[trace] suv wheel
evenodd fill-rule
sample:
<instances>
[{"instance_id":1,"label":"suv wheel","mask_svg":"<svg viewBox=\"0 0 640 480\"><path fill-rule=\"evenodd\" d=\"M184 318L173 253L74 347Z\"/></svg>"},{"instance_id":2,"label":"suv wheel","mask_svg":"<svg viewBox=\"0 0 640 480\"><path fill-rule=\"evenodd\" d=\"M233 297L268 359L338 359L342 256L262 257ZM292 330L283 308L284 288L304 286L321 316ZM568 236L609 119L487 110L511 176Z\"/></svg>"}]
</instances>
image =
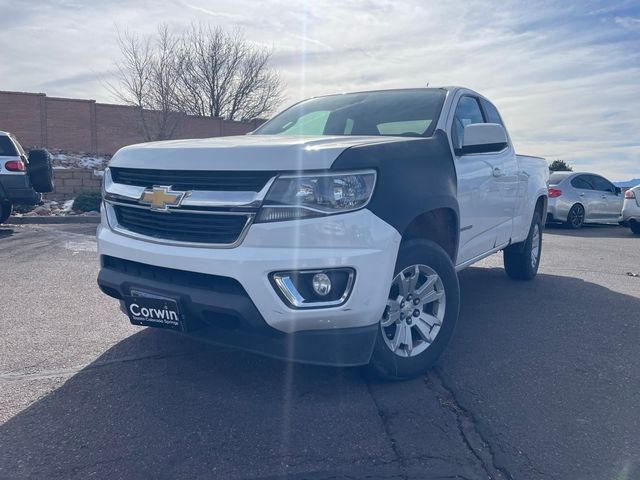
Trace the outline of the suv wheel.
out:
<instances>
[{"instance_id":1,"label":"suv wheel","mask_svg":"<svg viewBox=\"0 0 640 480\"><path fill-rule=\"evenodd\" d=\"M0 224L4 223L10 216L12 212L12 204L6 201L0 201Z\"/></svg>"},{"instance_id":2,"label":"suv wheel","mask_svg":"<svg viewBox=\"0 0 640 480\"><path fill-rule=\"evenodd\" d=\"M28 163L28 172L31 183L35 191L39 193L49 193L54 191L53 173L50 153L43 149L34 149L29 152Z\"/></svg>"},{"instance_id":3,"label":"suv wheel","mask_svg":"<svg viewBox=\"0 0 640 480\"><path fill-rule=\"evenodd\" d=\"M395 276L391 284L386 307L379 324L380 326L370 366L374 373L384 378L397 380L414 377L423 373L437 360L451 338L458 317L460 296L457 276L450 258L440 246L430 241L422 240L412 240L401 245L396 265Z\"/></svg>"}]
</instances>

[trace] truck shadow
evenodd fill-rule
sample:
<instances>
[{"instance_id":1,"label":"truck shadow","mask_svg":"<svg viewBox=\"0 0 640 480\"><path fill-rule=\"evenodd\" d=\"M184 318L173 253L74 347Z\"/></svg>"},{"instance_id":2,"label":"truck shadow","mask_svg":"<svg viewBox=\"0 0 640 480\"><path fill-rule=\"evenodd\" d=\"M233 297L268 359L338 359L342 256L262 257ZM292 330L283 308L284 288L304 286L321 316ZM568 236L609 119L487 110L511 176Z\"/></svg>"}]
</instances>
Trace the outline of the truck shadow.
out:
<instances>
[{"instance_id":1,"label":"truck shadow","mask_svg":"<svg viewBox=\"0 0 640 480\"><path fill-rule=\"evenodd\" d=\"M0 426L0 477L5 478L105 478L255 478L271 475L286 464L294 468L300 461L340 462L340 451L362 452L363 457L378 444L372 430L384 436L364 378L359 369L339 369L294 365L193 342L169 333L148 329L128 337L84 368L67 376L67 381ZM535 401L522 400L512 413L523 422L542 411L561 425L547 430L549 448L578 437L583 427L597 437L616 426L617 438L604 438L591 447L575 442L585 458L601 459L589 449L618 449L621 460L638 451L640 441L630 419L636 400L624 378L640 370L636 346L640 333L638 323L629 323L629 312L640 312L640 300L579 279L544 274L532 283L511 282L497 269L471 268L461 274L463 302L458 331L438 370L454 385L456 378L486 379L488 390L504 396L527 387L513 376L525 372L531 385L536 387ZM555 407L572 419L596 401L599 413L580 426L547 413ZM602 391L601 371L613 356L623 358ZM583 389L594 392L575 405L569 400ZM315 457L330 445L337 459ZM602 318L608 318L607 341L602 341ZM31 381L28 377L0 380L0 384ZM406 390L424 388L424 382L416 381ZM402 388L401 384L389 384L387 390ZM484 395L482 388L474 386L475 395Z\"/></svg>"}]
</instances>

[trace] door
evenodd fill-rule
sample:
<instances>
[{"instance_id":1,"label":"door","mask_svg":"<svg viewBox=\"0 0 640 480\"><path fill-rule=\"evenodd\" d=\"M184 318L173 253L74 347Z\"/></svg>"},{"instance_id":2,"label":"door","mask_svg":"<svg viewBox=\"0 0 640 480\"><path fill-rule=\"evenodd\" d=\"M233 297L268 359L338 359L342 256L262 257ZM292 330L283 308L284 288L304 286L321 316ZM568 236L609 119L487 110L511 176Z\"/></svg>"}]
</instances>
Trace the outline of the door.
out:
<instances>
[{"instance_id":1,"label":"door","mask_svg":"<svg viewBox=\"0 0 640 480\"><path fill-rule=\"evenodd\" d=\"M604 209L604 201L593 185L591 175L579 175L572 178L570 182L575 191L575 197L570 195L567 206L567 212L572 205L578 202L582 204L585 210L585 221L590 222L597 221L600 219Z\"/></svg>"},{"instance_id":2,"label":"door","mask_svg":"<svg viewBox=\"0 0 640 480\"><path fill-rule=\"evenodd\" d=\"M609 222L617 222L621 214L622 206L624 200L622 195L617 194L615 186L610 182L604 178L596 175L591 175L591 182L593 185L596 193L599 197L600 214L599 219Z\"/></svg>"},{"instance_id":3,"label":"door","mask_svg":"<svg viewBox=\"0 0 640 480\"><path fill-rule=\"evenodd\" d=\"M507 149L495 153L493 162L501 165L498 171L494 170L494 179L500 194L499 198L500 210L498 214L496 237L496 246L504 245L512 239L515 218L519 202L528 188L528 178L520 176L518 161L513 148L510 143ZM483 110L485 121L489 123L499 124L506 129L496 107L484 98L480 98L480 103ZM528 226L531 219L526 219ZM518 194L521 188L523 193Z\"/></svg>"},{"instance_id":4,"label":"door","mask_svg":"<svg viewBox=\"0 0 640 480\"><path fill-rule=\"evenodd\" d=\"M460 211L460 239L458 264L465 263L494 249L498 243L500 231L500 241L508 241L511 234L513 211L515 207L514 198L517 192L508 191L509 201L505 198L508 188L517 189L517 176L511 187L507 186L511 178L509 174L512 168L505 153L508 149L502 152L461 155L459 150L462 145L465 125L477 123L486 123L478 98L468 95L462 95L458 101L451 125L451 134L455 155L455 159L458 181L458 199Z\"/></svg>"}]
</instances>

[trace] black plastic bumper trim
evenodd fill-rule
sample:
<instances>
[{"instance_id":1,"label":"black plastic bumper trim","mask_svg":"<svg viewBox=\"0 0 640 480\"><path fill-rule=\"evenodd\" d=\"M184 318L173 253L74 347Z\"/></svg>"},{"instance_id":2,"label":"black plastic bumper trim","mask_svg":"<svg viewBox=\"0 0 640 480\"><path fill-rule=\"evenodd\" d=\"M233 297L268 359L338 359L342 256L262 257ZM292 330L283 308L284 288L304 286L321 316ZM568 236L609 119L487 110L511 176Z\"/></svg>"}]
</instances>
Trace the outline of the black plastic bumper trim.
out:
<instances>
[{"instance_id":1,"label":"black plastic bumper trim","mask_svg":"<svg viewBox=\"0 0 640 480\"><path fill-rule=\"evenodd\" d=\"M103 256L101 260L102 266L98 276L98 285L105 294L117 299L130 294L132 288L155 293L177 299L185 315L188 330L185 335L210 343L244 350L270 357L296 362L332 366L355 366L369 363L378 331L378 324L363 327L325 330L312 330L293 333L284 333L269 326L265 321L242 286L235 279L159 267Z\"/></svg>"}]
</instances>

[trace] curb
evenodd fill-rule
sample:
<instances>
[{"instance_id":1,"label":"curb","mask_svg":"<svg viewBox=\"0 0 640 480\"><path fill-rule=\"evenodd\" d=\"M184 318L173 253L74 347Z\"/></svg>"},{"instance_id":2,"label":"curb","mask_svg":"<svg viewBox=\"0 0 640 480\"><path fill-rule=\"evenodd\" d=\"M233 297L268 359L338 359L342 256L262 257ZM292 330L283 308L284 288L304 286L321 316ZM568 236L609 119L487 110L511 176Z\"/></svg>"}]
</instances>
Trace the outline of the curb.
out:
<instances>
[{"instance_id":1,"label":"curb","mask_svg":"<svg viewBox=\"0 0 640 480\"><path fill-rule=\"evenodd\" d=\"M17 225L24 224L100 224L100 217L86 216L41 216L17 217L12 216L4 223Z\"/></svg>"}]
</instances>

